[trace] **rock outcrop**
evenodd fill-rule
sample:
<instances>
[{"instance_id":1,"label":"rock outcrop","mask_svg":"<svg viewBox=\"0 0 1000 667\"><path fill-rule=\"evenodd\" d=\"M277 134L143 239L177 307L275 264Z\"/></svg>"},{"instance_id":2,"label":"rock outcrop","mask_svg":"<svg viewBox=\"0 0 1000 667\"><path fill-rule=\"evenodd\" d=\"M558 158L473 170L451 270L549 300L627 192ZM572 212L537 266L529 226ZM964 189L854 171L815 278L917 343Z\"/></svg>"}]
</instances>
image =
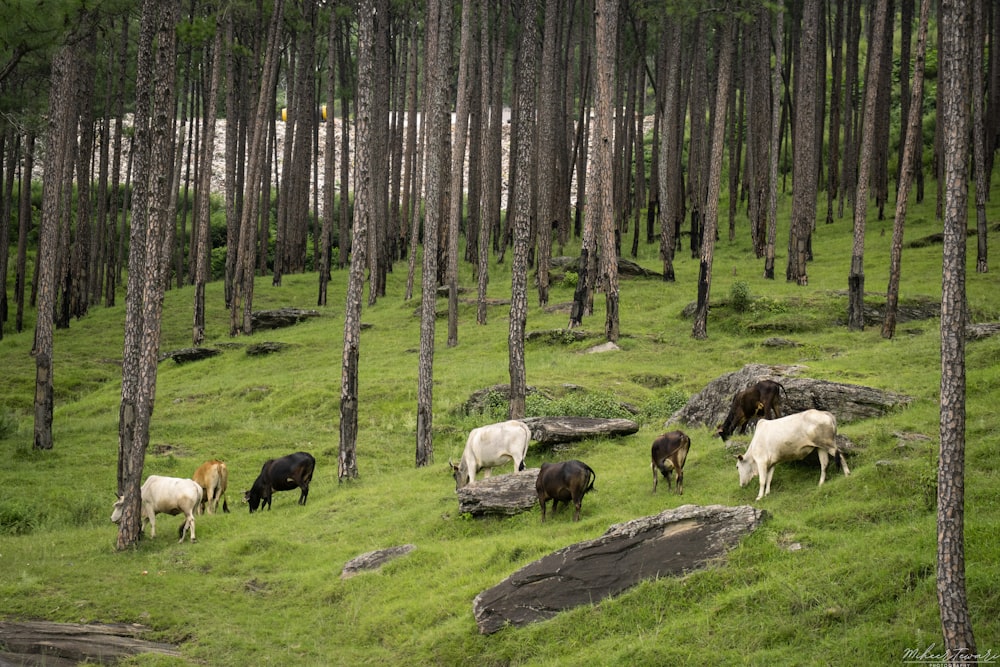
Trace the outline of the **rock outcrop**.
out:
<instances>
[{"instance_id":1,"label":"rock outcrop","mask_svg":"<svg viewBox=\"0 0 1000 667\"><path fill-rule=\"evenodd\" d=\"M559 612L580 605L591 604L621 593L645 579L684 574L705 567L723 555L762 523L767 513L750 506L685 506L613 526L602 537L568 546L522 568L495 586L479 594L473 601L473 611L480 633L491 634L508 624L519 626L550 618Z\"/></svg>"}]
</instances>

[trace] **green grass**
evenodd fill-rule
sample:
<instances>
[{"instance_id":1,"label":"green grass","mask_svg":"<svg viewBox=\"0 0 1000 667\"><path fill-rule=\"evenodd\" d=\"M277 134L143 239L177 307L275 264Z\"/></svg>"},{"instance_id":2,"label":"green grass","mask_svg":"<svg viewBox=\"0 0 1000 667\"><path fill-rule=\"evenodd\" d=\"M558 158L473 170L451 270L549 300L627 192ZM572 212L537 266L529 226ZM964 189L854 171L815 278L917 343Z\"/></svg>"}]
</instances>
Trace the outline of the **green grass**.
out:
<instances>
[{"instance_id":1,"label":"green grass","mask_svg":"<svg viewBox=\"0 0 1000 667\"><path fill-rule=\"evenodd\" d=\"M197 544L176 544L177 517L160 516L160 535L127 553L114 552L115 528L109 521L115 486L124 294L115 308L97 308L55 335L56 408L52 452L32 451L33 332L7 333L0 343L0 449L7 462L0 473L0 615L8 619L142 623L161 641L180 643L184 664L655 665L900 664L906 651L941 643L935 584L935 481L938 440L939 321L900 322L895 340L882 340L877 326L849 333L845 325L852 226L847 219L817 227L807 287L765 279L746 239L716 244L708 341L695 341L681 310L696 298L697 265L685 248L676 258L677 281L621 280L621 352L582 355L591 342L532 342L526 347L527 382L549 398L534 410L607 411L624 402L638 409L641 431L630 437L582 441L553 452L533 445L526 463L580 457L597 471L597 493L586 496L579 524L563 511L542 526L537 511L504 520L461 517L446 460L460 456L468 430L494 417L461 412L473 391L507 381L507 306L491 306L487 325L476 325L474 304L460 306L459 346L448 348L446 320L438 320L434 367L434 464L414 469L419 336L418 301L403 302L405 263L388 275L387 296L363 310L358 453L359 480L337 480L339 396L346 272L335 272L323 316L290 328L230 340L220 283L210 284L207 341L225 353L199 363L161 363L145 474L189 476L202 461L216 456L229 462L231 514L199 518ZM609 525L684 504L749 504L756 495L756 482L741 490L730 455L707 428L684 428L693 439L682 496L650 492L649 445L671 411L713 379L751 362L802 365L810 377L869 385L911 395L910 407L880 418L840 425L858 447L847 480L837 469L820 489L815 461L779 466L770 495L759 503L771 518L717 566L682 577L645 582L620 597L566 612L544 623L482 637L473 622L471 599L518 568L568 544L601 535ZM1000 338L968 343L966 538L969 599L979 650L1000 651L1000 462L1000 424L995 405L1000 382ZM302 449L315 454L318 464L307 507L298 507L295 493L276 494L272 511L249 515L239 500L266 458ZM902 301L940 298L941 248L935 245L904 250ZM884 301L892 223L871 221L866 242L866 287L874 304ZM317 275L287 275L280 289L261 278L253 307L314 307ZM165 295L162 351L190 346L193 291L187 287ZM1000 319L996 274L975 274L975 239L969 239L968 295L975 322ZM378 571L340 580L343 564L363 552L408 543L417 550ZM568 310L539 308L534 292L529 297L528 331L565 327ZM930 201L911 207L907 240L940 231ZM509 261L491 265L490 297L509 298ZM251 358L244 347L261 340L289 343L289 350ZM604 298L599 294L583 329L603 331ZM571 301L572 280L552 285L550 306ZM641 244L640 264L659 271L658 247ZM799 347L768 347L762 341L773 336L794 340ZM475 291L470 267L462 265L461 284ZM783 276L786 258L780 241L775 273ZM132 664L177 664L147 655ZM901 444L899 432L925 435Z\"/></svg>"}]
</instances>

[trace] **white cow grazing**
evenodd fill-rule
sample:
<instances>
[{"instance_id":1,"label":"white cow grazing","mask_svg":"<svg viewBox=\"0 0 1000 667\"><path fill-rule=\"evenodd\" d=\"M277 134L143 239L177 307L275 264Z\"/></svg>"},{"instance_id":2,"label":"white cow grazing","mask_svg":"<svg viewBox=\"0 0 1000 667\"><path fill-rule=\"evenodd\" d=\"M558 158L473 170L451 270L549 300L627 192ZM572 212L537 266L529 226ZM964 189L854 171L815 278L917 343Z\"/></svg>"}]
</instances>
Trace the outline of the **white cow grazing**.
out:
<instances>
[{"instance_id":1,"label":"white cow grazing","mask_svg":"<svg viewBox=\"0 0 1000 667\"><path fill-rule=\"evenodd\" d=\"M143 521L148 520L150 527L150 537L155 539L155 514L160 513L175 515L181 513L186 516L179 530L179 542L183 542L185 531L190 530L190 542L196 542L194 512L202 500L202 487L191 478L178 478L150 475L141 488L141 514ZM113 508L112 522L117 523L121 520L124 497L120 496Z\"/></svg>"},{"instance_id":2,"label":"white cow grazing","mask_svg":"<svg viewBox=\"0 0 1000 667\"><path fill-rule=\"evenodd\" d=\"M760 487L757 500L769 493L774 469L777 463L802 459L815 449L818 453L821 467L820 485L824 484L829 457L839 460L845 476L851 474L842 453L837 448L835 443L836 427L836 417L830 412L812 409L773 420L759 420L755 433L746 452L736 457L740 486L745 487L755 476L759 476Z\"/></svg>"},{"instance_id":3,"label":"white cow grazing","mask_svg":"<svg viewBox=\"0 0 1000 667\"><path fill-rule=\"evenodd\" d=\"M530 428L523 422L516 419L473 429L469 434L459 467L450 462L456 482L456 490L474 482L478 470L485 470L485 477L491 477L492 468L504 464L509 461L513 461L516 470L523 470L531 435Z\"/></svg>"}]
</instances>

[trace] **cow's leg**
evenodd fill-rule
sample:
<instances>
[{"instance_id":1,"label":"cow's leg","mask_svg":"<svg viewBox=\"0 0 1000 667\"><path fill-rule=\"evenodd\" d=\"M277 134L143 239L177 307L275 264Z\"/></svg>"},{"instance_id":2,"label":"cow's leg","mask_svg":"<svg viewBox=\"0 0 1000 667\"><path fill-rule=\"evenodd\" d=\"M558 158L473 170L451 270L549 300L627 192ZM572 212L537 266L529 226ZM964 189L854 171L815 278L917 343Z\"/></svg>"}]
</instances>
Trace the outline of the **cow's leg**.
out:
<instances>
[{"instance_id":1,"label":"cow's leg","mask_svg":"<svg viewBox=\"0 0 1000 667\"><path fill-rule=\"evenodd\" d=\"M652 492L655 493L657 489L658 483L658 473L656 463L652 461L651 465L653 477L654 484Z\"/></svg>"},{"instance_id":2,"label":"cow's leg","mask_svg":"<svg viewBox=\"0 0 1000 667\"><path fill-rule=\"evenodd\" d=\"M579 498L574 498L573 502L575 510L573 521L579 521L582 504L582 496Z\"/></svg>"},{"instance_id":3,"label":"cow's leg","mask_svg":"<svg viewBox=\"0 0 1000 667\"><path fill-rule=\"evenodd\" d=\"M541 522L545 523L546 513L546 506L547 500L544 494L539 494L539 501L541 508Z\"/></svg>"},{"instance_id":4,"label":"cow's leg","mask_svg":"<svg viewBox=\"0 0 1000 667\"><path fill-rule=\"evenodd\" d=\"M846 477L850 475L850 471L847 465L846 460L842 452L836 449L835 458L839 461L845 476Z\"/></svg>"},{"instance_id":5,"label":"cow's leg","mask_svg":"<svg viewBox=\"0 0 1000 667\"><path fill-rule=\"evenodd\" d=\"M148 519L150 526L150 537L155 539L155 512L149 512L144 515Z\"/></svg>"},{"instance_id":6,"label":"cow's leg","mask_svg":"<svg viewBox=\"0 0 1000 667\"><path fill-rule=\"evenodd\" d=\"M304 481L300 486L301 490L300 498L298 504L302 505L306 504L309 491L309 485L308 481Z\"/></svg>"},{"instance_id":7,"label":"cow's leg","mask_svg":"<svg viewBox=\"0 0 1000 667\"><path fill-rule=\"evenodd\" d=\"M759 491L757 498L759 500L770 492L771 478L773 474L774 467L757 461L758 473L758 477L760 482Z\"/></svg>"},{"instance_id":8,"label":"cow's leg","mask_svg":"<svg viewBox=\"0 0 1000 667\"><path fill-rule=\"evenodd\" d=\"M677 475L677 489L678 495L683 495L683 472L682 468L678 468Z\"/></svg>"},{"instance_id":9,"label":"cow's leg","mask_svg":"<svg viewBox=\"0 0 1000 667\"><path fill-rule=\"evenodd\" d=\"M491 477L492 472L492 468L485 468L483 469L484 473L484 478L488 478Z\"/></svg>"},{"instance_id":10,"label":"cow's leg","mask_svg":"<svg viewBox=\"0 0 1000 667\"><path fill-rule=\"evenodd\" d=\"M826 471L829 461L829 453L824 449L820 447L817 451L821 467L821 473L819 481L819 487L824 484L826 476Z\"/></svg>"}]
</instances>

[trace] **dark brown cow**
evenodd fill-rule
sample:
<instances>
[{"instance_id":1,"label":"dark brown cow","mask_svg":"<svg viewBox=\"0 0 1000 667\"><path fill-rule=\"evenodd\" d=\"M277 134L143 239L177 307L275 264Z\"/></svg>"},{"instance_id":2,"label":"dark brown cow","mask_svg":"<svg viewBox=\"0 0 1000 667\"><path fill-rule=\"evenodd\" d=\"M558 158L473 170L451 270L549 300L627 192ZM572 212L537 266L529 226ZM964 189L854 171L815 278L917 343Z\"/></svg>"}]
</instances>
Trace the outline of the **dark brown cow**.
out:
<instances>
[{"instance_id":1,"label":"dark brown cow","mask_svg":"<svg viewBox=\"0 0 1000 667\"><path fill-rule=\"evenodd\" d=\"M717 428L717 435L725 441L736 432L744 434L749 426L759 417L770 419L781 417L781 393L785 391L781 384L772 380L761 380L751 387L737 393L734 397L728 414L723 424Z\"/></svg>"},{"instance_id":2,"label":"dark brown cow","mask_svg":"<svg viewBox=\"0 0 1000 667\"><path fill-rule=\"evenodd\" d=\"M310 483L314 472L315 458L307 452L298 452L280 458L267 460L251 489L245 492L244 499L249 505L250 514L266 505L270 510L273 491L284 491L300 488L301 492L298 504L305 505L308 497Z\"/></svg>"},{"instance_id":3,"label":"dark brown cow","mask_svg":"<svg viewBox=\"0 0 1000 667\"><path fill-rule=\"evenodd\" d=\"M545 522L546 512L546 504L549 499L553 500L552 511L555 512L559 502L573 502L575 509L573 521L579 521L583 496L589 491L594 490L594 483L597 474L586 464L576 459L557 463L542 463L536 482L536 488L542 513L541 521Z\"/></svg>"},{"instance_id":4,"label":"dark brown cow","mask_svg":"<svg viewBox=\"0 0 1000 667\"><path fill-rule=\"evenodd\" d=\"M668 483L668 489L671 489L671 472L676 470L677 478L677 491L678 495L683 495L683 468L691 443L690 438L680 430L676 430L664 434L655 439L651 448L651 465L654 483L653 492L657 490L658 480L657 469Z\"/></svg>"}]
</instances>

